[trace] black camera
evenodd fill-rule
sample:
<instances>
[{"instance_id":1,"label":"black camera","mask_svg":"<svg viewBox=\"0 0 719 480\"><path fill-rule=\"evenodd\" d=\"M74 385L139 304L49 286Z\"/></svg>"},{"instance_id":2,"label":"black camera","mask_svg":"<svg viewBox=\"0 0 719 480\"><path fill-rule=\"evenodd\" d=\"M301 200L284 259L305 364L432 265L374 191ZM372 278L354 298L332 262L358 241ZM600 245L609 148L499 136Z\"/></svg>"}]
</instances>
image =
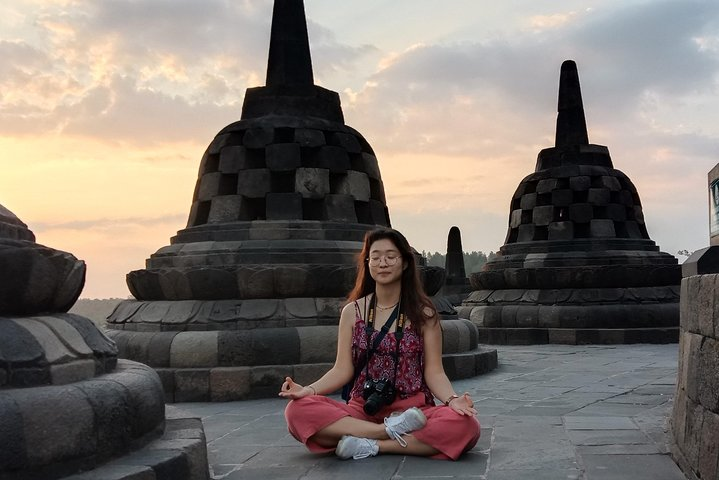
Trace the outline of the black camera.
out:
<instances>
[{"instance_id":1,"label":"black camera","mask_svg":"<svg viewBox=\"0 0 719 480\"><path fill-rule=\"evenodd\" d=\"M383 379L377 380L366 380L363 386L363 390L362 395L366 402L363 407L364 411L369 415L373 415L377 413L382 406L391 404L394 400L396 396L396 391L394 385L387 379Z\"/></svg>"}]
</instances>

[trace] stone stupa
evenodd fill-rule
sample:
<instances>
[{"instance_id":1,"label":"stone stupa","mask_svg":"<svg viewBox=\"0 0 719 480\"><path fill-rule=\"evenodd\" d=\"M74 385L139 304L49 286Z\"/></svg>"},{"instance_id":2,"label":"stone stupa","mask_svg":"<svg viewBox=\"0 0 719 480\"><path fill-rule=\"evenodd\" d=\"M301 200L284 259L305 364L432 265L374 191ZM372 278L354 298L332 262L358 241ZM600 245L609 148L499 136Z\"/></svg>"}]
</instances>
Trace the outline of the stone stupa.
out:
<instances>
[{"instance_id":1,"label":"stone stupa","mask_svg":"<svg viewBox=\"0 0 719 480\"><path fill-rule=\"evenodd\" d=\"M266 86L247 89L241 119L220 130L203 155L187 226L147 260L145 269L129 272L126 281L135 299L121 303L108 319L109 334L117 343L121 355L155 366L163 381L168 401L222 401L275 395L285 376L290 374L300 383L312 381L329 368L335 358L337 324L342 303L354 284L356 257L366 231L391 225L377 159L370 145L360 133L345 124L338 94L314 84L304 8L302 0L275 0L273 13Z\"/></svg>"},{"instance_id":2,"label":"stone stupa","mask_svg":"<svg viewBox=\"0 0 719 480\"><path fill-rule=\"evenodd\" d=\"M36 243L34 234L11 212L0 205L0 366L0 478L7 480L51 480L70 477L74 479L115 480L145 478L189 480L209 478L204 432L200 419L166 419L162 385L156 373L145 365L117 358L117 347L89 319L66 312L75 302L84 287L86 264L72 255Z\"/></svg>"},{"instance_id":3,"label":"stone stupa","mask_svg":"<svg viewBox=\"0 0 719 480\"><path fill-rule=\"evenodd\" d=\"M481 342L501 344L564 343L670 343L678 340L680 268L675 257L660 251L648 234L637 189L625 174L614 168L607 147L589 143L577 70L574 61L565 61L561 67L555 147L542 150L539 154L535 172L524 178L512 197L507 237L498 257L488 262L480 273L471 274L472 292L459 309L460 317L469 319L479 327Z\"/></svg>"}]
</instances>

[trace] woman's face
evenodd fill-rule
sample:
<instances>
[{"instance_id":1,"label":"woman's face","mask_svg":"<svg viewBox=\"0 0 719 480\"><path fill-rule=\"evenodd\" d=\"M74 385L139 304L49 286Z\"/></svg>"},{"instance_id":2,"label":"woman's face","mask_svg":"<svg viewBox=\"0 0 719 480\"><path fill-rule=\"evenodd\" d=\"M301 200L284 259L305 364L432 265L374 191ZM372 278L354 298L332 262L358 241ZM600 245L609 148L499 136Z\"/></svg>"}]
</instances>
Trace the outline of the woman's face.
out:
<instances>
[{"instance_id":1,"label":"woman's face","mask_svg":"<svg viewBox=\"0 0 719 480\"><path fill-rule=\"evenodd\" d=\"M370 274L377 284L386 285L401 281L402 271L406 268L406 264L395 244L389 239L381 239L374 242L370 245L368 260Z\"/></svg>"}]
</instances>

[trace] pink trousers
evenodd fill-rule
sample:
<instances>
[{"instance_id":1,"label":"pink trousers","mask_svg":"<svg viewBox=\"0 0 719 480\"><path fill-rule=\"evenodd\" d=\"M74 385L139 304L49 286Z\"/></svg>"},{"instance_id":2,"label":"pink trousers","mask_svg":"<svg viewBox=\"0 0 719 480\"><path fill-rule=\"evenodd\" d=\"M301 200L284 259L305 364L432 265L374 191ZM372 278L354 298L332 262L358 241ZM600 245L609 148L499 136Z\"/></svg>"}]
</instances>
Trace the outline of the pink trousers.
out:
<instances>
[{"instance_id":1,"label":"pink trousers","mask_svg":"<svg viewBox=\"0 0 719 480\"><path fill-rule=\"evenodd\" d=\"M476 417L460 415L449 407L426 405L424 393L420 392L405 399L399 399L390 405L383 408L374 416L367 415L362 408L365 400L352 398L348 404L322 396L309 396L290 401L286 407L285 414L289 432L294 438L303 443L311 452L320 453L330 452L335 449L323 447L314 442L311 437L324 428L342 418L348 416L376 423L382 423L384 418L393 412L406 410L411 407L419 407L428 419L424 428L411 433L421 442L431 446L441 452L429 458L457 460L461 454L473 448L480 436L480 425Z\"/></svg>"}]
</instances>

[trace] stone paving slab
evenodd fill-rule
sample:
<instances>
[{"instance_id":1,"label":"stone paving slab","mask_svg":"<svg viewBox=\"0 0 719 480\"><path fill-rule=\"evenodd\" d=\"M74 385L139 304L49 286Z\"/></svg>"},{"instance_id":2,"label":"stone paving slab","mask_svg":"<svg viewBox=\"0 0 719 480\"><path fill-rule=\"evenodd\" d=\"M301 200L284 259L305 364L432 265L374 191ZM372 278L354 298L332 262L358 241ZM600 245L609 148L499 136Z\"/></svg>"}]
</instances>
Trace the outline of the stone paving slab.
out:
<instances>
[{"instance_id":1,"label":"stone paving slab","mask_svg":"<svg viewBox=\"0 0 719 480\"><path fill-rule=\"evenodd\" d=\"M342 461L331 455L312 455L287 433L283 413L286 402L280 398L226 403L188 403L168 405L168 409L203 418L211 473L215 480L260 479L410 479L553 480L608 480L621 479L684 480L684 476L667 453L667 417L671 410L677 366L678 345L612 345L572 346L568 345L498 346L499 366L494 372L478 377L453 382L458 392L469 391L474 397L482 427L482 437L475 448L455 463L405 456L386 456L357 461Z\"/></svg>"}]
</instances>

